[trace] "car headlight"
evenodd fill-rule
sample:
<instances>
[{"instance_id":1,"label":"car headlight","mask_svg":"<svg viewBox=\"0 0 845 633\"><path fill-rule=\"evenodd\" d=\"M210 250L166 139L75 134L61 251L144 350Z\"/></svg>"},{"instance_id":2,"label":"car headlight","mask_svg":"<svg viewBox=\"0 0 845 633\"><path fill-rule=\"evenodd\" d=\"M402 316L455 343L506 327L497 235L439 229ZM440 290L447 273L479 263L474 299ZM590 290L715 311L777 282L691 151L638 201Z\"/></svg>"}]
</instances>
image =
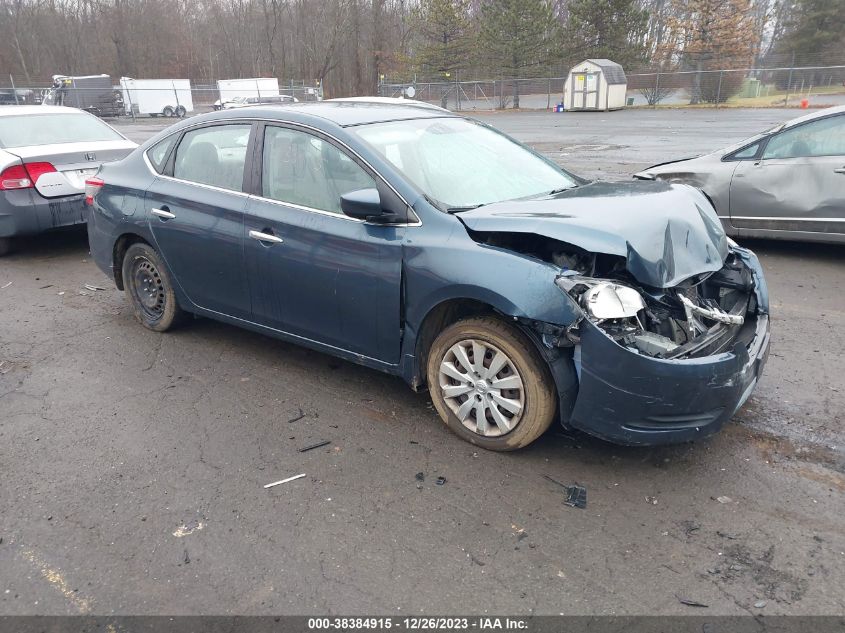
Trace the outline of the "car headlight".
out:
<instances>
[{"instance_id":1,"label":"car headlight","mask_svg":"<svg viewBox=\"0 0 845 633\"><path fill-rule=\"evenodd\" d=\"M589 315L597 319L615 319L633 317L641 310L645 309L645 304L640 294L634 289L610 282L601 282L587 289L581 297L581 304L587 311Z\"/></svg>"},{"instance_id":2,"label":"car headlight","mask_svg":"<svg viewBox=\"0 0 845 633\"><path fill-rule=\"evenodd\" d=\"M563 275L556 280L556 284L570 295L577 300L588 316L597 320L618 319L634 317L647 306L639 292L632 288L607 280L600 280L573 275Z\"/></svg>"}]
</instances>

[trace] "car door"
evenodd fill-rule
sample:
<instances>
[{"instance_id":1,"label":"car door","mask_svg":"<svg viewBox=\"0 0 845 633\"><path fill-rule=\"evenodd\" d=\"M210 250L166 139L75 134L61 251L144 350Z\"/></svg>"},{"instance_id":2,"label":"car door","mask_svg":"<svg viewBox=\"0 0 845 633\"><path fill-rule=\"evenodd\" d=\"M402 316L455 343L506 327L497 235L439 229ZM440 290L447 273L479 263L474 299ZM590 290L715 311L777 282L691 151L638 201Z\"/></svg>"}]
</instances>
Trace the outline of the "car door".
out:
<instances>
[{"instance_id":1,"label":"car door","mask_svg":"<svg viewBox=\"0 0 845 633\"><path fill-rule=\"evenodd\" d=\"M733 175L730 191L730 213L732 225L738 228L810 232L843 232L845 228L845 115L835 115L807 122L784 130L770 137L762 148L759 158L740 161Z\"/></svg>"},{"instance_id":2,"label":"car door","mask_svg":"<svg viewBox=\"0 0 845 633\"><path fill-rule=\"evenodd\" d=\"M399 363L400 333L401 243L405 227L377 225L348 217L340 209L341 194L377 186L376 175L338 143L321 134L293 126L267 124L260 133L255 152L258 178L255 195L250 199L245 218L245 255L254 321L301 338L389 364Z\"/></svg>"},{"instance_id":3,"label":"car door","mask_svg":"<svg viewBox=\"0 0 845 633\"><path fill-rule=\"evenodd\" d=\"M252 127L250 123L210 124L186 130L169 156L168 164L147 191L145 202L150 227L159 251L179 285L192 303L204 309L241 318L248 318L251 312L250 299L243 268L243 223L248 194L244 192L245 167Z\"/></svg>"}]
</instances>

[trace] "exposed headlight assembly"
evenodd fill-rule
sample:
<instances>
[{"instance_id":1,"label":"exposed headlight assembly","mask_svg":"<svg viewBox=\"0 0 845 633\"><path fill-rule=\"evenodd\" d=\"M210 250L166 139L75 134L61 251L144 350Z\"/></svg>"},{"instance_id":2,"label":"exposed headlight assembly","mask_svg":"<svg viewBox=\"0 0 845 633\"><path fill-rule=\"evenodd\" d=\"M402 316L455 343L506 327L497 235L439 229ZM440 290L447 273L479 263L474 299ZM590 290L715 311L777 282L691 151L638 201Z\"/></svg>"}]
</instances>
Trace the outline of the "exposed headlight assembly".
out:
<instances>
[{"instance_id":1,"label":"exposed headlight assembly","mask_svg":"<svg viewBox=\"0 0 845 633\"><path fill-rule=\"evenodd\" d=\"M572 275L558 277L556 283L560 288L576 298L588 316L596 320L621 319L625 318L636 317L639 311L645 309L645 303L640 293L632 288L606 280L599 280Z\"/></svg>"}]
</instances>

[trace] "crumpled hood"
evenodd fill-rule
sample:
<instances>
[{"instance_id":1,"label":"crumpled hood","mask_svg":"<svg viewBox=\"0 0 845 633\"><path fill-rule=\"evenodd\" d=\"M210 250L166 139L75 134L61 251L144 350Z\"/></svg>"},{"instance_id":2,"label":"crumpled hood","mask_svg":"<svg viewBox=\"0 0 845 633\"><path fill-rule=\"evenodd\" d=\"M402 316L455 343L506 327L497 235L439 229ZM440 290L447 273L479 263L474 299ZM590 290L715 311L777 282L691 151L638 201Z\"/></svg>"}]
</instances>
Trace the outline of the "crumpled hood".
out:
<instances>
[{"instance_id":1,"label":"crumpled hood","mask_svg":"<svg viewBox=\"0 0 845 633\"><path fill-rule=\"evenodd\" d=\"M595 182L566 191L549 198L496 203L456 214L470 230L484 232L509 232L537 234L571 244L590 252L626 257L628 270L641 284L657 288L672 287L691 276L721 269L728 252L726 237L713 207L702 193L691 187L663 182L642 181L627 183Z\"/></svg>"}]
</instances>

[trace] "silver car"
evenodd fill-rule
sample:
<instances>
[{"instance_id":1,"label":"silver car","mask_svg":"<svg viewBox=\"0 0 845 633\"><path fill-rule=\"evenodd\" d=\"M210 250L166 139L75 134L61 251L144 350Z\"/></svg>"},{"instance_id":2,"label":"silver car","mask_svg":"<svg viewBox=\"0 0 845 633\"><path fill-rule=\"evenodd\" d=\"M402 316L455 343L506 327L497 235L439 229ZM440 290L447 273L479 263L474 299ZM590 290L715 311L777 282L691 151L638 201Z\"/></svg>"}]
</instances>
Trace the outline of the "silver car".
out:
<instances>
[{"instance_id":1,"label":"silver car","mask_svg":"<svg viewBox=\"0 0 845 633\"><path fill-rule=\"evenodd\" d=\"M728 235L735 237L759 237L822 242L845 243L845 106L837 106L802 116L729 147L699 157L660 164L635 174L636 178L689 184L699 188L710 198Z\"/></svg>"},{"instance_id":2,"label":"silver car","mask_svg":"<svg viewBox=\"0 0 845 633\"><path fill-rule=\"evenodd\" d=\"M0 255L6 254L12 247L12 238L85 222L86 208L84 201L85 179L96 172L102 163L122 159L137 146L97 117L75 108L56 106L10 106L0 106Z\"/></svg>"}]
</instances>

